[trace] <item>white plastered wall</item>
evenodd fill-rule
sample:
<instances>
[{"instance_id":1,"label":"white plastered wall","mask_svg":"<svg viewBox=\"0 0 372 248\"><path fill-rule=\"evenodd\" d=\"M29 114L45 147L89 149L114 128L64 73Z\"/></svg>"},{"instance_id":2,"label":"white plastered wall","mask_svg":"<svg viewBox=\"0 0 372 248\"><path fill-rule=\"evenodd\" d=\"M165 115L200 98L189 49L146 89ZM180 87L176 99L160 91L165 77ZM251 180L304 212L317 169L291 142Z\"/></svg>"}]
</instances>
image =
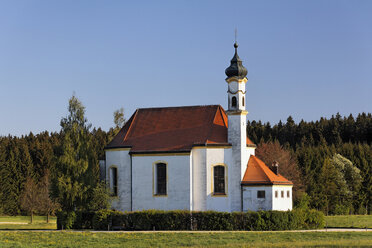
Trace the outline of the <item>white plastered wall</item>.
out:
<instances>
[{"instance_id":1,"label":"white plastered wall","mask_svg":"<svg viewBox=\"0 0 372 248\"><path fill-rule=\"evenodd\" d=\"M192 192L193 204L192 209L196 211L202 211L207 209L207 184L206 177L207 179L206 170L206 149L192 149L191 153L192 155L192 162L193 188Z\"/></svg>"},{"instance_id":2,"label":"white plastered wall","mask_svg":"<svg viewBox=\"0 0 372 248\"><path fill-rule=\"evenodd\" d=\"M292 186L284 186L274 185L273 188L272 200L273 204L273 210L279 210L283 211L292 210L292 206L293 202L292 197ZM275 195L275 191L278 191L278 196L276 199ZM289 197L287 196L288 192L289 190ZM282 195L282 191L283 193L283 198Z\"/></svg>"},{"instance_id":3,"label":"white plastered wall","mask_svg":"<svg viewBox=\"0 0 372 248\"><path fill-rule=\"evenodd\" d=\"M133 211L150 209L167 210L189 210L191 203L191 180L190 182L191 167L190 154L186 154L181 156L177 155L159 156L138 156L134 155L132 158L133 182L132 190L133 194ZM154 195L154 164L159 163L167 163L167 196L158 196Z\"/></svg>"},{"instance_id":4,"label":"white plastered wall","mask_svg":"<svg viewBox=\"0 0 372 248\"><path fill-rule=\"evenodd\" d=\"M193 175L194 175L193 182L193 210L198 211L205 211L210 210L231 212L231 193L237 190L240 192L240 189L234 188L234 184L231 180L231 176L234 171L232 167L231 148L210 148L196 148L192 149ZM225 184L226 195L213 195L213 167L217 165L223 165L225 168L225 178L226 186Z\"/></svg>"},{"instance_id":5,"label":"white plastered wall","mask_svg":"<svg viewBox=\"0 0 372 248\"><path fill-rule=\"evenodd\" d=\"M204 211L209 210L233 212L234 211L241 211L242 207L241 198L241 179L245 172L250 154L254 156L255 148L251 147L247 147L243 156L243 163L236 164L236 160L240 161L241 156L240 152L238 153L232 154L233 150L232 148L214 148L210 147L208 148L196 148L192 149L193 180L193 200L192 209L198 211ZM225 167L227 186L226 188L227 192L226 196L217 196L213 195L213 165L224 165Z\"/></svg>"},{"instance_id":6,"label":"white plastered wall","mask_svg":"<svg viewBox=\"0 0 372 248\"><path fill-rule=\"evenodd\" d=\"M122 211L149 209L162 209L166 210L177 209L184 209L200 211L212 210L221 211L241 211L241 178L245 171L247 162L242 162L241 167L234 165L231 148L201 148L193 149L190 155L180 156L136 156L132 157L133 167L133 204L131 204L131 157L128 150L106 150L106 180L110 183L110 174L109 169L113 166L118 168L118 197L113 197L112 208ZM163 162L167 163L167 167L168 179L167 183L168 193L167 197L159 196L153 196L153 164L156 162ZM213 176L212 167L219 164L226 166L227 196L213 196ZM246 159L254 152L254 148L246 148Z\"/></svg>"},{"instance_id":7,"label":"white plastered wall","mask_svg":"<svg viewBox=\"0 0 372 248\"><path fill-rule=\"evenodd\" d=\"M243 186L243 211L249 211L270 210L276 210L283 211L292 210L292 186L286 186L275 185L271 186ZM265 198L258 198L256 192L260 190L265 190ZM275 191L278 191L278 198L275 197ZM287 191L290 191L290 197L287 197ZM282 190L284 193L284 197L281 197Z\"/></svg>"},{"instance_id":8,"label":"white plastered wall","mask_svg":"<svg viewBox=\"0 0 372 248\"><path fill-rule=\"evenodd\" d=\"M112 198L112 202L111 207L114 209L122 211L130 211L131 209L131 159L129 153L129 149L125 150L116 150L106 150L106 182L110 183L110 167L116 167L118 171L117 170L118 184L118 196Z\"/></svg>"},{"instance_id":9,"label":"white plastered wall","mask_svg":"<svg viewBox=\"0 0 372 248\"><path fill-rule=\"evenodd\" d=\"M268 210L272 210L272 187L270 186L243 186L243 211L251 211ZM265 198L257 198L257 191L259 191L260 190L265 190Z\"/></svg>"},{"instance_id":10,"label":"white plastered wall","mask_svg":"<svg viewBox=\"0 0 372 248\"><path fill-rule=\"evenodd\" d=\"M232 169L230 175L232 185L234 190L231 193L231 211L241 211L241 182L245 173L248 161L250 154L254 153L254 148L246 147L246 115L242 114L228 113L228 141L232 144L231 153L232 154L231 159L230 166Z\"/></svg>"},{"instance_id":11,"label":"white plastered wall","mask_svg":"<svg viewBox=\"0 0 372 248\"><path fill-rule=\"evenodd\" d=\"M243 82L238 83L237 81L233 81L229 83L228 84L228 92L229 90L228 97L228 105L230 110L234 110L237 109L241 110L245 110L246 100L247 99L244 99L244 105L243 102L243 97L245 98L245 88L246 84L247 83ZM232 98L235 97L236 97L237 101L237 105L236 107L232 107Z\"/></svg>"},{"instance_id":12,"label":"white plastered wall","mask_svg":"<svg viewBox=\"0 0 372 248\"><path fill-rule=\"evenodd\" d=\"M207 148L206 151L206 210L222 211L231 212L231 197L232 193L236 190L233 179L234 168L232 167L231 156L231 148ZM217 195L219 196L213 194L213 167L217 165L223 165L225 168L225 187L226 195Z\"/></svg>"}]
</instances>

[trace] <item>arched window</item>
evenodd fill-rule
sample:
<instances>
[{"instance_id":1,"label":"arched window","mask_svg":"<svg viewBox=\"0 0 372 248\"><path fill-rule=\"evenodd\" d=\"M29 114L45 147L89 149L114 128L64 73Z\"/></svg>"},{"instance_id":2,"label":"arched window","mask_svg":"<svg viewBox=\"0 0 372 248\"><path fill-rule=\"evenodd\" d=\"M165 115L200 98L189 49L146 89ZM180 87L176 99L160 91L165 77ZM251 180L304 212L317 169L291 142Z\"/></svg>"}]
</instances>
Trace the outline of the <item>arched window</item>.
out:
<instances>
[{"instance_id":1,"label":"arched window","mask_svg":"<svg viewBox=\"0 0 372 248\"><path fill-rule=\"evenodd\" d=\"M110 170L110 189L113 196L118 196L118 171L116 167L111 167Z\"/></svg>"},{"instance_id":2,"label":"arched window","mask_svg":"<svg viewBox=\"0 0 372 248\"><path fill-rule=\"evenodd\" d=\"M243 95L242 100L242 106L246 105L245 104L245 99Z\"/></svg>"},{"instance_id":3,"label":"arched window","mask_svg":"<svg viewBox=\"0 0 372 248\"><path fill-rule=\"evenodd\" d=\"M214 187L213 192L215 194L226 194L225 187L225 167L221 165L216 165L218 166L214 166L213 171L213 183Z\"/></svg>"},{"instance_id":4,"label":"arched window","mask_svg":"<svg viewBox=\"0 0 372 248\"><path fill-rule=\"evenodd\" d=\"M168 166L164 163L157 163L155 167L156 172L155 177L155 194L158 195L167 195L167 170L166 166Z\"/></svg>"},{"instance_id":5,"label":"arched window","mask_svg":"<svg viewBox=\"0 0 372 248\"><path fill-rule=\"evenodd\" d=\"M237 107L237 100L235 96L233 96L232 99L232 107Z\"/></svg>"}]
</instances>

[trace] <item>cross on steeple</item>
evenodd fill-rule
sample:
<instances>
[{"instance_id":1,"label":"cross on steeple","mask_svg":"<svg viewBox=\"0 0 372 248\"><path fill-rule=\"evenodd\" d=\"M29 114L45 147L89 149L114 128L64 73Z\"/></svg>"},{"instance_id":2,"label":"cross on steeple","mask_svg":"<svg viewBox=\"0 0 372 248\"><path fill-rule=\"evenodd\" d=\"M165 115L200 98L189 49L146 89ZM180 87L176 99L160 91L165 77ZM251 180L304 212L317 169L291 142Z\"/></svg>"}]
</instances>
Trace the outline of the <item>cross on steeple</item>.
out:
<instances>
[{"instance_id":1,"label":"cross on steeple","mask_svg":"<svg viewBox=\"0 0 372 248\"><path fill-rule=\"evenodd\" d=\"M237 28L235 28L235 43L237 43Z\"/></svg>"}]
</instances>

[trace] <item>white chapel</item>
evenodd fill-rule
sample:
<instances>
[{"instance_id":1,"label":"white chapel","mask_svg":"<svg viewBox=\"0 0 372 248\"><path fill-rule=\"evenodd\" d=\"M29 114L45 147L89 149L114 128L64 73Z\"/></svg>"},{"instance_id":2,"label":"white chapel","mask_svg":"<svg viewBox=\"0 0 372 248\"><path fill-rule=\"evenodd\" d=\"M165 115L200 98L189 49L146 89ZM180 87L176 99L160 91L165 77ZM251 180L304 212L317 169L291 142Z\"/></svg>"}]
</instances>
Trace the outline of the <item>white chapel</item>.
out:
<instances>
[{"instance_id":1,"label":"white chapel","mask_svg":"<svg viewBox=\"0 0 372 248\"><path fill-rule=\"evenodd\" d=\"M219 105L170 107L137 109L125 125L105 148L105 160L101 165L101 169L110 187L113 197L112 208L121 211L131 211L152 209L165 210L179 210L202 211L210 210L230 212L237 211L279 210L292 210L292 183L278 173L278 167L269 168L265 163L255 156L255 145L246 135L246 102L245 98L247 78L247 71L237 53L238 44L234 43L235 52L230 65L225 71L228 89L227 94L228 106L226 111Z\"/></svg>"}]
</instances>

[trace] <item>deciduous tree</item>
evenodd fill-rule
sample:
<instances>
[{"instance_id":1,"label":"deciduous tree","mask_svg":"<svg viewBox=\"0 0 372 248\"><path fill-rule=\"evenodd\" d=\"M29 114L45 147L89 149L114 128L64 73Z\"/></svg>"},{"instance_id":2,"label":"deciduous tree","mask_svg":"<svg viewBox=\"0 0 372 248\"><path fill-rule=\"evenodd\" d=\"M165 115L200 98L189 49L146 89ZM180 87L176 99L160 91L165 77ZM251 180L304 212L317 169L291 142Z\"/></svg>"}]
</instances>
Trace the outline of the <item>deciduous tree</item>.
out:
<instances>
[{"instance_id":1,"label":"deciduous tree","mask_svg":"<svg viewBox=\"0 0 372 248\"><path fill-rule=\"evenodd\" d=\"M124 125L125 123L124 113L124 109L122 106L121 108L117 110L113 113L114 119L115 128L114 129L114 134L116 135L119 131Z\"/></svg>"},{"instance_id":2,"label":"deciduous tree","mask_svg":"<svg viewBox=\"0 0 372 248\"><path fill-rule=\"evenodd\" d=\"M43 177L39 183L38 185L40 201L39 207L39 211L47 216L47 223L49 223L49 217L55 213L55 211L59 209L60 205L60 204L50 197L50 181L49 170L46 170Z\"/></svg>"},{"instance_id":3,"label":"deciduous tree","mask_svg":"<svg viewBox=\"0 0 372 248\"><path fill-rule=\"evenodd\" d=\"M304 190L301 174L297 164L296 157L292 156L291 152L285 149L280 145L278 141L273 141L275 142L261 143L259 144L256 150L256 155L262 160L270 167L274 161L279 162L279 173L294 183L293 192L293 196L296 201L298 197Z\"/></svg>"},{"instance_id":4,"label":"deciduous tree","mask_svg":"<svg viewBox=\"0 0 372 248\"><path fill-rule=\"evenodd\" d=\"M20 198L20 204L21 208L29 213L31 217L31 223L33 223L33 216L35 212L39 209L40 209L41 200L40 195L40 191L37 185L31 177L28 177L24 186L24 190L21 195Z\"/></svg>"}]
</instances>

